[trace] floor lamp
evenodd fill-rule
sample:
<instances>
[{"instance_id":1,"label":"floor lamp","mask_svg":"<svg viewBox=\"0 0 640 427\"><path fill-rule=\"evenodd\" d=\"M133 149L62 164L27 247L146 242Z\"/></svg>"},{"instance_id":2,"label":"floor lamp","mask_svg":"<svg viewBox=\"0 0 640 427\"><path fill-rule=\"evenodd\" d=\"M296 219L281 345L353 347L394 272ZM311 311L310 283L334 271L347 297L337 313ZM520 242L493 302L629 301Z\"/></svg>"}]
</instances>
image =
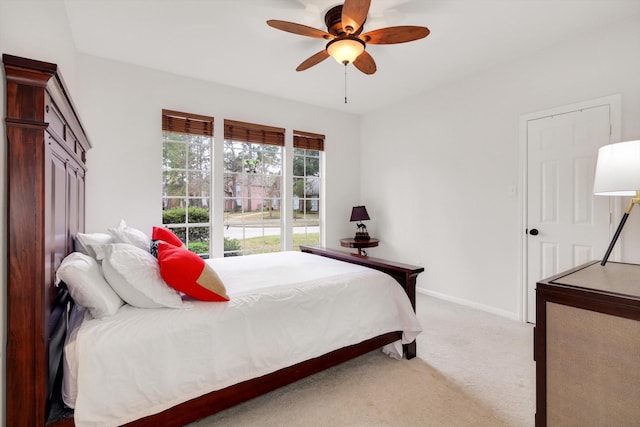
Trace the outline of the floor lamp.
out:
<instances>
[{"instance_id":1,"label":"floor lamp","mask_svg":"<svg viewBox=\"0 0 640 427\"><path fill-rule=\"evenodd\" d=\"M606 263L634 205L640 204L640 140L631 141L607 145L600 148L598 154L593 191L595 195L620 196L632 196L610 244L601 262L603 267Z\"/></svg>"}]
</instances>

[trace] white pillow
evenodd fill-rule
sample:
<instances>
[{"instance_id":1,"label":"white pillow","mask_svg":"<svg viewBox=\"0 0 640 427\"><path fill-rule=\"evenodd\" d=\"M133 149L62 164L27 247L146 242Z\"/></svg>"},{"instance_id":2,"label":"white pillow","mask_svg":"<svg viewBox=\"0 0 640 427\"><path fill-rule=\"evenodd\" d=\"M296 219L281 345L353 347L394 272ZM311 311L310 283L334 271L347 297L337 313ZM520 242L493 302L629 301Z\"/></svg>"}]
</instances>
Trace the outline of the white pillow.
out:
<instances>
[{"instance_id":1,"label":"white pillow","mask_svg":"<svg viewBox=\"0 0 640 427\"><path fill-rule=\"evenodd\" d=\"M100 260L101 258L104 276L113 289L124 301L133 306L143 308L153 308L166 307L179 308L184 306L180 294L165 283L160 274L158 261L149 252L129 244L115 243L116 244L99 245L93 246Z\"/></svg>"},{"instance_id":2,"label":"white pillow","mask_svg":"<svg viewBox=\"0 0 640 427\"><path fill-rule=\"evenodd\" d=\"M73 300L79 305L87 308L93 317L99 319L110 316L116 313L123 304L122 299L117 295L104 278L100 267L96 260L90 256L79 252L73 252L64 258L56 273L57 282L63 281L66 285Z\"/></svg>"},{"instance_id":3,"label":"white pillow","mask_svg":"<svg viewBox=\"0 0 640 427\"><path fill-rule=\"evenodd\" d=\"M114 240L114 243L125 243L133 245L148 252L150 249L151 239L143 232L132 227L127 226L124 220L121 220L117 228L110 228L107 230Z\"/></svg>"},{"instance_id":4,"label":"white pillow","mask_svg":"<svg viewBox=\"0 0 640 427\"><path fill-rule=\"evenodd\" d=\"M84 254L93 257L95 260L96 255L92 245L101 245L115 242L110 234L102 233L77 233L75 237L75 250Z\"/></svg>"}]
</instances>

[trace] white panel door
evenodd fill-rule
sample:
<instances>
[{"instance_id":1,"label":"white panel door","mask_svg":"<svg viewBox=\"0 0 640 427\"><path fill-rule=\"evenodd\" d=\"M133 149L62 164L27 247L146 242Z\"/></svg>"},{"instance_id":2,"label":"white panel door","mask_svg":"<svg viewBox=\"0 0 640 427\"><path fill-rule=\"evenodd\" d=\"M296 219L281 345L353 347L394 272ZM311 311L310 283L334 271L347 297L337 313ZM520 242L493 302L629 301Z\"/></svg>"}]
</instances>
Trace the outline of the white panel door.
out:
<instances>
[{"instance_id":1,"label":"white panel door","mask_svg":"<svg viewBox=\"0 0 640 427\"><path fill-rule=\"evenodd\" d=\"M535 323L535 289L537 281L589 261L602 258L609 242L609 197L593 196L592 191L597 151L600 146L610 143L610 105L597 106L527 121L527 317L527 321Z\"/></svg>"}]
</instances>

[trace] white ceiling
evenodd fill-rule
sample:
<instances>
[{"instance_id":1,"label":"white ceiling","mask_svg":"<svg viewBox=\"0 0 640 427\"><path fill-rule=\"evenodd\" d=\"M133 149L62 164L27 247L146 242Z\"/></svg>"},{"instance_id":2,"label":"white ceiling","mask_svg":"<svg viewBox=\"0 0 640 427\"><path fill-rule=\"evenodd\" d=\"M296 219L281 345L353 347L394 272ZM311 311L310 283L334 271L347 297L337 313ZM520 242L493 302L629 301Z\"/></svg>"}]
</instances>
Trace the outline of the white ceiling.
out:
<instances>
[{"instance_id":1,"label":"white ceiling","mask_svg":"<svg viewBox=\"0 0 640 427\"><path fill-rule=\"evenodd\" d=\"M268 18L299 23L325 30L324 13L341 0L65 0L69 20L76 47L80 52L254 91L328 108L360 114L397 102L416 93L484 69L524 57L560 41L590 33L640 12L640 0L373 0L364 31L395 25L418 25L428 27L432 32L427 38L409 43L393 45L368 45L367 49L377 62L378 72L370 77L348 65L346 80L348 103L344 105L345 85L345 68L330 58L302 73L294 70L305 59L324 48L325 41L278 31L266 25Z\"/></svg>"}]
</instances>

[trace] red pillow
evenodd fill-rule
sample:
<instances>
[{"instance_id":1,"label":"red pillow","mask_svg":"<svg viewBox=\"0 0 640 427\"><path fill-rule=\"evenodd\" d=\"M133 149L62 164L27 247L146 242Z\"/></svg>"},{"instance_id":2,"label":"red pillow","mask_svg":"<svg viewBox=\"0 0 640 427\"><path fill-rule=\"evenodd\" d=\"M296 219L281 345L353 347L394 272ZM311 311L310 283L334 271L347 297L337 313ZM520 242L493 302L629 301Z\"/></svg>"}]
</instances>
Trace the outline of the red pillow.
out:
<instances>
[{"instance_id":1,"label":"red pillow","mask_svg":"<svg viewBox=\"0 0 640 427\"><path fill-rule=\"evenodd\" d=\"M164 227L153 226L152 231L152 240L160 240L166 242L175 246L184 248L184 245L180 238L169 229Z\"/></svg>"},{"instance_id":2,"label":"red pillow","mask_svg":"<svg viewBox=\"0 0 640 427\"><path fill-rule=\"evenodd\" d=\"M168 285L180 292L202 301L229 301L226 289L216 272L197 255L187 250L166 243L160 242L158 245L158 259L161 276Z\"/></svg>"}]
</instances>

